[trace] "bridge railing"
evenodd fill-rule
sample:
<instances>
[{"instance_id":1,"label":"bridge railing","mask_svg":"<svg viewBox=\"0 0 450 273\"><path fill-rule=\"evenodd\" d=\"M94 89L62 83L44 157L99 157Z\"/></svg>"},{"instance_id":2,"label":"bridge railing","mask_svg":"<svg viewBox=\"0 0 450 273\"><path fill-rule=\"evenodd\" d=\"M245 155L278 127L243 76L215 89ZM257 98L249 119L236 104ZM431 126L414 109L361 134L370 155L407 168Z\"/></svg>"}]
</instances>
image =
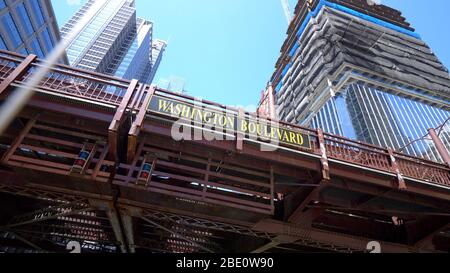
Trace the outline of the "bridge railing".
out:
<instances>
[{"instance_id":1,"label":"bridge railing","mask_svg":"<svg viewBox=\"0 0 450 273\"><path fill-rule=\"evenodd\" d=\"M144 105L152 89L149 85L138 84L135 88L130 89L131 81L93 72L81 70L59 64L54 66L43 80L37 89L38 92L70 98L75 98L119 108L123 101L127 91L132 93L127 104L127 109L137 111L149 105ZM419 180L446 186L450 185L450 172L448 167L439 163L398 153L391 153L388 149L348 139L340 136L325 134L325 144L327 157L365 167L393 173ZM46 65L44 60L35 59L24 67L20 68L21 64L25 63L27 56L0 50L0 78L2 83L15 76L11 84L17 86L22 85L32 74L38 68ZM268 123L273 122L277 124L309 135L311 142L311 150L305 150L318 155L321 155L317 131L312 129L276 120L264 119ZM199 104L210 108L238 116L241 110L206 100L202 100ZM195 98L182 94L176 94L169 91L157 88L154 95L164 96L175 100L193 102ZM259 120L258 115L254 113L244 113L244 117ZM294 151L303 149L289 145L285 147ZM18 68L23 69L23 73L15 74Z\"/></svg>"},{"instance_id":2,"label":"bridge railing","mask_svg":"<svg viewBox=\"0 0 450 273\"><path fill-rule=\"evenodd\" d=\"M0 78L2 81L9 77L17 67L17 66L25 59L20 56L19 57L8 52L4 52L0 51Z\"/></svg>"},{"instance_id":3,"label":"bridge railing","mask_svg":"<svg viewBox=\"0 0 450 273\"><path fill-rule=\"evenodd\" d=\"M329 158L342 161L363 167L392 173L398 175L439 185L450 186L450 169L446 166L440 163L391 151L389 149L353 140L340 136L325 133L324 138L326 153ZM311 143L311 152L318 155L321 155L319 140L317 130L303 127L281 121L263 118L267 123L274 122L279 126L287 128L309 135ZM204 100L202 100L199 107L205 107L209 109L214 109L218 111L226 111L232 115L239 116L239 109ZM192 102L196 98L182 94L175 94L166 90L157 89L154 94L160 96L181 102ZM256 120L261 119L256 113L245 113L244 117ZM281 143L279 145L292 150L306 150Z\"/></svg>"},{"instance_id":4,"label":"bridge railing","mask_svg":"<svg viewBox=\"0 0 450 273\"><path fill-rule=\"evenodd\" d=\"M445 186L450 186L450 169L443 164L439 164L435 162L426 160L419 158L399 153L395 153L395 157L398 163L402 176L408 177L435 184Z\"/></svg>"},{"instance_id":5,"label":"bridge railing","mask_svg":"<svg viewBox=\"0 0 450 273\"><path fill-rule=\"evenodd\" d=\"M387 171L393 173L397 173L396 165L401 176L436 184L439 185L450 186L450 169L443 164L412 156L396 152L392 152L393 159L388 149L360 142L329 134L325 134L327 154L330 158L338 159L355 164L383 171Z\"/></svg>"},{"instance_id":6,"label":"bridge railing","mask_svg":"<svg viewBox=\"0 0 450 273\"><path fill-rule=\"evenodd\" d=\"M127 90L131 82L119 78L89 71L85 71L64 65L56 64L50 70L38 86L37 91L43 93L49 93L56 95L87 100L112 106L117 106L121 104L123 97ZM0 79L5 80L11 76L13 71L22 63L24 63L27 56L6 51L0 50ZM35 58L32 62L22 68L21 74L13 79L12 84L19 86L25 83L31 76L36 69L47 65L45 60Z\"/></svg>"}]
</instances>

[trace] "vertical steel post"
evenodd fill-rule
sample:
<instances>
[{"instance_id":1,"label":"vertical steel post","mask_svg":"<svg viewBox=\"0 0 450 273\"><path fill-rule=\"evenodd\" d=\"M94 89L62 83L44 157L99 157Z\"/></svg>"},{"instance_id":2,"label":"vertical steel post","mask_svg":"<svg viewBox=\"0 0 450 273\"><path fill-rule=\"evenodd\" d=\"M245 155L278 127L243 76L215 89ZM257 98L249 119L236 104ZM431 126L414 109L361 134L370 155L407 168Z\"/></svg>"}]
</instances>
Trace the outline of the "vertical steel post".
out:
<instances>
[{"instance_id":1,"label":"vertical steel post","mask_svg":"<svg viewBox=\"0 0 450 273\"><path fill-rule=\"evenodd\" d=\"M37 121L39 114L37 114L27 122L27 123L23 129L17 137L16 137L8 150L1 159L0 161L4 163L7 163L12 155L14 155L15 152Z\"/></svg>"},{"instance_id":2,"label":"vertical steel post","mask_svg":"<svg viewBox=\"0 0 450 273\"><path fill-rule=\"evenodd\" d=\"M387 149L390 159L391 166L394 172L396 173L397 177L398 187L400 190L404 190L408 188L407 187L399 166L394 153L392 149L390 148Z\"/></svg>"},{"instance_id":3,"label":"vertical steel post","mask_svg":"<svg viewBox=\"0 0 450 273\"><path fill-rule=\"evenodd\" d=\"M145 117L147 113L148 108L156 91L156 87L152 86L149 91L146 95L143 103L140 108L135 120L131 126L128 136L127 159L127 163L131 163L135 157L137 145L137 138L144 123ZM146 88L146 86L141 88Z\"/></svg>"},{"instance_id":4,"label":"vertical steel post","mask_svg":"<svg viewBox=\"0 0 450 273\"><path fill-rule=\"evenodd\" d=\"M272 164L270 167L270 182L271 204L271 212L273 216L275 213L275 205L274 201L275 195L275 184L274 169Z\"/></svg>"},{"instance_id":5,"label":"vertical steel post","mask_svg":"<svg viewBox=\"0 0 450 273\"><path fill-rule=\"evenodd\" d=\"M112 160L116 161L118 157L118 134L123 121L126 115L126 111L129 104L132 98L135 93L135 91L139 84L137 80L132 80L123 98L121 103L117 109L108 131L108 145L110 150L108 155Z\"/></svg>"},{"instance_id":6,"label":"vertical steel post","mask_svg":"<svg viewBox=\"0 0 450 273\"><path fill-rule=\"evenodd\" d=\"M31 64L37 57L38 56L30 54L26 57L12 72L4 81L0 83L0 94L1 94L16 80L25 74Z\"/></svg>"},{"instance_id":7,"label":"vertical steel post","mask_svg":"<svg viewBox=\"0 0 450 273\"><path fill-rule=\"evenodd\" d=\"M244 145L244 139L245 137L243 133L241 132L240 132L239 128L236 128L236 150L239 154L240 153L243 151ZM238 127L239 125L239 121L243 122L245 118L244 111L243 109L239 109L238 116Z\"/></svg>"},{"instance_id":8,"label":"vertical steel post","mask_svg":"<svg viewBox=\"0 0 450 273\"><path fill-rule=\"evenodd\" d=\"M322 180L329 181L330 179L330 174L328 158L326 150L324 133L323 133L322 129L317 129L317 134L319 146L321 154L321 166Z\"/></svg>"},{"instance_id":9,"label":"vertical steel post","mask_svg":"<svg viewBox=\"0 0 450 273\"><path fill-rule=\"evenodd\" d=\"M446 165L450 167L450 158L449 151L448 151L439 137L435 129L429 129L429 133L441 157L445 163Z\"/></svg>"}]
</instances>

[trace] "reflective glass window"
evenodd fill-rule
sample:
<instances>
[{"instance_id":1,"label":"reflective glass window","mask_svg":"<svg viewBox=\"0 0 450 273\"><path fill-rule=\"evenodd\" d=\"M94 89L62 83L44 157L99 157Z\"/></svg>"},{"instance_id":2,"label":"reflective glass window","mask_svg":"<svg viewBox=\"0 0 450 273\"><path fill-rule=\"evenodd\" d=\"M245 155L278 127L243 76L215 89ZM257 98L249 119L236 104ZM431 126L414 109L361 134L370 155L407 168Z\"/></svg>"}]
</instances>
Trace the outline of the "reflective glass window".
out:
<instances>
[{"instance_id":1,"label":"reflective glass window","mask_svg":"<svg viewBox=\"0 0 450 273\"><path fill-rule=\"evenodd\" d=\"M1 36L0 34L0 49L7 50L7 47L2 37Z\"/></svg>"},{"instance_id":2,"label":"reflective glass window","mask_svg":"<svg viewBox=\"0 0 450 273\"><path fill-rule=\"evenodd\" d=\"M33 10L33 14L34 14L37 21L36 24L37 22L38 27L42 26L44 23L45 22L43 13L40 5L39 0L30 0L30 3Z\"/></svg>"},{"instance_id":3,"label":"reflective glass window","mask_svg":"<svg viewBox=\"0 0 450 273\"><path fill-rule=\"evenodd\" d=\"M11 39L13 43L14 48L15 48L19 47L22 43L22 39L21 39L16 25L13 19L9 13L7 13L7 14L3 16L1 21L2 21L3 26L8 34L11 36Z\"/></svg>"},{"instance_id":4,"label":"reflective glass window","mask_svg":"<svg viewBox=\"0 0 450 273\"><path fill-rule=\"evenodd\" d=\"M46 27L42 33L43 40L44 40L47 51L48 52L50 52L53 48L54 46L47 27Z\"/></svg>"},{"instance_id":5,"label":"reflective glass window","mask_svg":"<svg viewBox=\"0 0 450 273\"><path fill-rule=\"evenodd\" d=\"M36 38L33 38L32 42L31 40L31 46L34 54L36 54L39 58L43 58L44 56L43 52L39 43L37 39Z\"/></svg>"},{"instance_id":6,"label":"reflective glass window","mask_svg":"<svg viewBox=\"0 0 450 273\"><path fill-rule=\"evenodd\" d=\"M21 48L23 49L19 50L19 53L24 55L28 55L29 53L27 49L25 48Z\"/></svg>"},{"instance_id":7,"label":"reflective glass window","mask_svg":"<svg viewBox=\"0 0 450 273\"><path fill-rule=\"evenodd\" d=\"M23 2L16 7L17 12L20 16L21 22L25 30L27 35L32 35L34 32L34 30L28 14Z\"/></svg>"}]
</instances>

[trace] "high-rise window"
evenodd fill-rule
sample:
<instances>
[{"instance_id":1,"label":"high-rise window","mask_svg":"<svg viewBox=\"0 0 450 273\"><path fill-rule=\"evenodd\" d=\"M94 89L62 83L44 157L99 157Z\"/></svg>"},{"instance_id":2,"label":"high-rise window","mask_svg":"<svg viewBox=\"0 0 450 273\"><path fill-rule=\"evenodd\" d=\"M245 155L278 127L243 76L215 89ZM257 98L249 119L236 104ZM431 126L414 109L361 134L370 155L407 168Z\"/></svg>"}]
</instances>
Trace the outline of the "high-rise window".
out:
<instances>
[{"instance_id":1,"label":"high-rise window","mask_svg":"<svg viewBox=\"0 0 450 273\"><path fill-rule=\"evenodd\" d=\"M34 39L31 42L31 46L33 50L33 53L37 55L39 58L43 58L44 56L43 52L39 43L37 39L36 38L32 38Z\"/></svg>"},{"instance_id":2,"label":"high-rise window","mask_svg":"<svg viewBox=\"0 0 450 273\"><path fill-rule=\"evenodd\" d=\"M23 3L20 3L16 8L17 11L20 16L21 20L21 22L25 30L27 35L32 35L34 32L34 30L28 14L26 9Z\"/></svg>"},{"instance_id":3,"label":"high-rise window","mask_svg":"<svg viewBox=\"0 0 450 273\"><path fill-rule=\"evenodd\" d=\"M19 49L19 53L24 55L28 55L29 53L27 49L23 47L20 51Z\"/></svg>"},{"instance_id":4,"label":"high-rise window","mask_svg":"<svg viewBox=\"0 0 450 273\"><path fill-rule=\"evenodd\" d=\"M45 28L43 32L42 33L43 39L44 37L43 41L44 40L47 51L48 52L50 52L53 48L53 43L49 33L48 28Z\"/></svg>"},{"instance_id":5,"label":"high-rise window","mask_svg":"<svg viewBox=\"0 0 450 273\"><path fill-rule=\"evenodd\" d=\"M38 27L42 26L45 22L43 12L42 14L42 10L40 6L39 0L30 0L30 3L33 10L33 14L34 14L37 21L36 22Z\"/></svg>"},{"instance_id":6,"label":"high-rise window","mask_svg":"<svg viewBox=\"0 0 450 273\"><path fill-rule=\"evenodd\" d=\"M0 0L0 9L7 7L6 6L5 2L3 1L5 0Z\"/></svg>"},{"instance_id":7,"label":"high-rise window","mask_svg":"<svg viewBox=\"0 0 450 273\"><path fill-rule=\"evenodd\" d=\"M0 34L0 49L5 50L7 50L7 47L5 43L3 38L2 38Z\"/></svg>"},{"instance_id":8,"label":"high-rise window","mask_svg":"<svg viewBox=\"0 0 450 273\"><path fill-rule=\"evenodd\" d=\"M15 48L19 47L22 43L22 40L20 36L16 25L13 19L9 13L7 13L7 14L3 16L1 20L4 28L5 28L6 32L10 34L11 35L11 39L13 43L14 48Z\"/></svg>"}]
</instances>

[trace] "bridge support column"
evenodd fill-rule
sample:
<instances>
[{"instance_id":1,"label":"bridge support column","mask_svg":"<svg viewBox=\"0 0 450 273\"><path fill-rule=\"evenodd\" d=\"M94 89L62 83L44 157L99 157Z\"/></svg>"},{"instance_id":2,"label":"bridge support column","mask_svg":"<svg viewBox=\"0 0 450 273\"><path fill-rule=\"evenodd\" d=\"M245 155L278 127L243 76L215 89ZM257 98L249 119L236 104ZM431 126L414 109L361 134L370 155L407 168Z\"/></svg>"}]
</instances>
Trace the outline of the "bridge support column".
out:
<instances>
[{"instance_id":1,"label":"bridge support column","mask_svg":"<svg viewBox=\"0 0 450 273\"><path fill-rule=\"evenodd\" d=\"M325 143L325 139L323 131L320 129L317 130L318 142L321 154L321 168L318 180L319 180L317 185L303 200L298 206L293 213L289 216L288 221L292 223L300 224L303 226L310 226L314 220L324 211L318 210L307 209L311 202L320 200L320 194L323 188L327 186L331 179L330 174L329 163Z\"/></svg>"},{"instance_id":2,"label":"bridge support column","mask_svg":"<svg viewBox=\"0 0 450 273\"><path fill-rule=\"evenodd\" d=\"M444 145L438 135L435 129L429 129L429 133L441 157L446 164L450 167L450 157L449 152Z\"/></svg>"},{"instance_id":3,"label":"bridge support column","mask_svg":"<svg viewBox=\"0 0 450 273\"><path fill-rule=\"evenodd\" d=\"M155 92L155 88L156 87L152 86L146 95L143 103L132 125L128 134L127 160L127 163L131 163L135 157L136 153L137 145L137 138L143 125L144 121L147 111Z\"/></svg>"},{"instance_id":4,"label":"bridge support column","mask_svg":"<svg viewBox=\"0 0 450 273\"><path fill-rule=\"evenodd\" d=\"M0 84L0 94L1 94L16 80L25 74L33 61L35 61L37 57L36 55L29 55L23 60L5 80L1 83Z\"/></svg>"},{"instance_id":5,"label":"bridge support column","mask_svg":"<svg viewBox=\"0 0 450 273\"><path fill-rule=\"evenodd\" d=\"M118 142L118 135L122 124L125 118L126 111L129 104L136 88L138 85L138 80L132 80L121 103L117 109L108 131L108 141L110 151L109 156L112 160L116 160L118 156L118 147L119 149Z\"/></svg>"},{"instance_id":6,"label":"bridge support column","mask_svg":"<svg viewBox=\"0 0 450 273\"><path fill-rule=\"evenodd\" d=\"M127 210L117 209L110 203L93 200L89 202L98 209L106 211L109 220L113 229L114 234L118 243L120 244L121 252L124 253L135 253L135 245L133 223L133 217L135 216L139 217L139 212L132 213Z\"/></svg>"}]
</instances>

